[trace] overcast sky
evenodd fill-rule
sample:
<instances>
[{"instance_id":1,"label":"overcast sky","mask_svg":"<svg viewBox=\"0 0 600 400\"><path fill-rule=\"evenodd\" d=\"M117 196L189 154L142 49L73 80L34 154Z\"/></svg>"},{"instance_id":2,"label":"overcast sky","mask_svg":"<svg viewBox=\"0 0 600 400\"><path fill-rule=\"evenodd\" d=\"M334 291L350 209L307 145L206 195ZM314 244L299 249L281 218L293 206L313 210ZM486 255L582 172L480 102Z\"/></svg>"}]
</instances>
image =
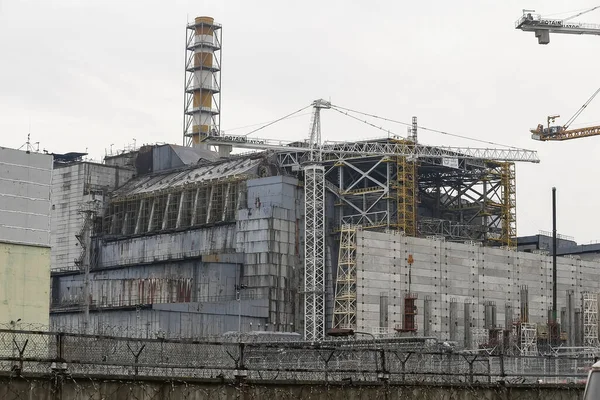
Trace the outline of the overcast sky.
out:
<instances>
[{"instance_id":1,"label":"overcast sky","mask_svg":"<svg viewBox=\"0 0 600 400\"><path fill-rule=\"evenodd\" d=\"M210 15L223 25L222 130L243 134L251 128L237 128L276 119L319 98L331 99L334 104L407 122L416 114L420 125L482 140L538 150L541 164L518 164L517 213L519 236L551 229L551 186L558 187L558 231L583 243L600 239L598 160L600 137L553 143L534 142L527 131L552 114L561 114L563 124L600 85L598 74L600 36L552 35L550 45L540 46L533 34L515 30L514 23L525 7L548 15L596 6L593 0L465 1L255 1L0 0L0 146L17 148L24 144L30 128L32 141L51 152L87 151L99 160L112 143L115 149L134 143L182 142L184 36L186 22L200 15ZM323 112L323 138L333 140L377 137L383 133L331 111ZM310 115L303 115L261 131L260 137L298 139L308 136ZM486 144L420 131L419 140L425 144L482 146ZM600 123L600 99L595 100L580 117L576 124ZM578 19L582 21L600 23L600 9ZM384 123L384 127L404 136L406 127Z\"/></svg>"}]
</instances>

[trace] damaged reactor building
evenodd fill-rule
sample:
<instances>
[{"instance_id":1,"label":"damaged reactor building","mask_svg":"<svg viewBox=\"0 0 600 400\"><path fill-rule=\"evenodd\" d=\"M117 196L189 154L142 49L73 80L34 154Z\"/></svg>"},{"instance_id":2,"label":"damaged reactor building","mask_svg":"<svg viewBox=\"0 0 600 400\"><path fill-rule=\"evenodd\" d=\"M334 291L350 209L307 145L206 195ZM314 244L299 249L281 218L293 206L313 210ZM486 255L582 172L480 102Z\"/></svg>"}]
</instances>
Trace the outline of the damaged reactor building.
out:
<instances>
[{"instance_id":1,"label":"damaged reactor building","mask_svg":"<svg viewBox=\"0 0 600 400\"><path fill-rule=\"evenodd\" d=\"M52 199L52 254L51 323L54 329L99 333L193 338L220 335L232 331L296 332L307 340L322 340L329 329L349 329L381 336L424 336L455 342L467 348L481 347L508 338L527 354L549 335L548 314L552 306L551 257L544 250L517 251L515 162L539 162L536 152L516 149L482 149L423 145L417 140L418 126L414 117L407 136L355 142L322 142L320 131L321 111L329 108L350 112L324 100L315 100L309 137L285 142L228 135L220 131L220 26L210 17L200 17L187 26L186 100L183 145L148 145L106 157L102 164L82 160L83 153L55 154ZM600 283L600 266L594 257L558 257L558 298L561 340L574 345L598 342L597 299ZM252 151L234 154L235 147Z\"/></svg>"}]
</instances>

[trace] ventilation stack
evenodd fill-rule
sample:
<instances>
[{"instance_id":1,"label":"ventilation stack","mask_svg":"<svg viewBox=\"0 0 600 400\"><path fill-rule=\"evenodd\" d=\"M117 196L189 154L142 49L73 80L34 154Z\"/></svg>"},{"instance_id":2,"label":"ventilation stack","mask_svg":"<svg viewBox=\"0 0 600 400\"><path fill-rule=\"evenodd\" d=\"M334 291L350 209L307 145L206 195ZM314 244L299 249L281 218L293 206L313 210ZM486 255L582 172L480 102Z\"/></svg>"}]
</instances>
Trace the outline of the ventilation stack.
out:
<instances>
[{"instance_id":1,"label":"ventilation stack","mask_svg":"<svg viewBox=\"0 0 600 400\"><path fill-rule=\"evenodd\" d=\"M209 135L218 135L220 131L220 93L221 81L220 77L221 61L221 25L215 23L213 17L196 17L194 22L187 25L186 36L185 89L184 114L184 146L205 147L201 141Z\"/></svg>"}]
</instances>

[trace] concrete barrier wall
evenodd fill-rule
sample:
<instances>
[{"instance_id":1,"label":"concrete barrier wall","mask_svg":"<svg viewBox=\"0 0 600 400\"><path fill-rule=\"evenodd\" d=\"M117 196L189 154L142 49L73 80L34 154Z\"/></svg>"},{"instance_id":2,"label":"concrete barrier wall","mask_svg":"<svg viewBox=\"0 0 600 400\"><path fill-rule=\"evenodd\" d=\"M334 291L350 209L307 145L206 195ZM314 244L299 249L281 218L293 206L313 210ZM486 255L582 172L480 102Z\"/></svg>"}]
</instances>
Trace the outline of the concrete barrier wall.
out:
<instances>
[{"instance_id":1,"label":"concrete barrier wall","mask_svg":"<svg viewBox=\"0 0 600 400\"><path fill-rule=\"evenodd\" d=\"M539 386L517 385L504 386L496 385L374 385L366 385L358 383L331 383L327 385L304 384L296 382L292 383L248 382L242 383L206 381L189 382L162 380L122 380L106 378L92 379L84 377L57 377L47 376L35 378L18 378L5 376L0 378L0 398L6 400L27 399L50 400L103 399L126 400L132 399L141 400L159 399L168 400L226 400L239 399L250 400L277 399L296 400L350 400L391 399L448 400L452 399L471 400L493 399L514 400L546 399L561 400L575 400L580 398L583 392L583 385L543 385Z\"/></svg>"}]
</instances>

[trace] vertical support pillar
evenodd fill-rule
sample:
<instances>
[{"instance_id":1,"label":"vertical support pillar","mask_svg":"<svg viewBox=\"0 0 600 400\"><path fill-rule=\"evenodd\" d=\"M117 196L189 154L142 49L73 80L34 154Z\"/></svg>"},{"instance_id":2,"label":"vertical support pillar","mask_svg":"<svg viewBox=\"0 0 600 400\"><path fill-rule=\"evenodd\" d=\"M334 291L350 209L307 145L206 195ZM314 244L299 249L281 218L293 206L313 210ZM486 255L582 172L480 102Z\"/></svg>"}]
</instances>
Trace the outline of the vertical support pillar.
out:
<instances>
[{"instance_id":1,"label":"vertical support pillar","mask_svg":"<svg viewBox=\"0 0 600 400\"><path fill-rule=\"evenodd\" d=\"M501 219L502 227L502 233L501 240L502 244L510 248L513 248L517 246L516 239L517 235L516 226L516 179L515 164L511 162L504 162L501 167L502 203Z\"/></svg>"},{"instance_id":2,"label":"vertical support pillar","mask_svg":"<svg viewBox=\"0 0 600 400\"><path fill-rule=\"evenodd\" d=\"M305 266L304 271L305 317L304 336L305 340L318 340L324 337L325 333L325 205L324 166L313 164L304 167L305 187Z\"/></svg>"},{"instance_id":3,"label":"vertical support pillar","mask_svg":"<svg viewBox=\"0 0 600 400\"><path fill-rule=\"evenodd\" d=\"M380 318L379 327L381 331L387 331L388 326L389 304L389 300L388 293L386 292L381 292L380 297Z\"/></svg>"},{"instance_id":4,"label":"vertical support pillar","mask_svg":"<svg viewBox=\"0 0 600 400\"><path fill-rule=\"evenodd\" d=\"M183 190L180 196L178 207L178 210L176 224L176 229L178 229L182 227L184 211L185 207L185 201L188 195L188 191Z\"/></svg>"},{"instance_id":5,"label":"vertical support pillar","mask_svg":"<svg viewBox=\"0 0 600 400\"><path fill-rule=\"evenodd\" d=\"M215 188L215 184L212 184L210 188L210 192L207 207L207 214L205 223L210 223L211 219L212 210L213 204L214 192Z\"/></svg>"},{"instance_id":6,"label":"vertical support pillar","mask_svg":"<svg viewBox=\"0 0 600 400\"><path fill-rule=\"evenodd\" d=\"M471 303L467 301L464 304L464 317L463 315L464 321L463 320L464 328L464 346L466 349L470 349L472 345L472 334L471 311Z\"/></svg>"},{"instance_id":7,"label":"vertical support pillar","mask_svg":"<svg viewBox=\"0 0 600 400\"><path fill-rule=\"evenodd\" d=\"M337 274L335 288L333 328L356 329L356 244L356 237L357 227L349 225L342 225L340 235L340 242L338 260Z\"/></svg>"},{"instance_id":8,"label":"vertical support pillar","mask_svg":"<svg viewBox=\"0 0 600 400\"><path fill-rule=\"evenodd\" d=\"M156 197L153 197L151 201L152 201L152 203L150 211L148 223L148 227L147 232L151 232L153 230L154 226L153 222L154 218L156 204L157 200Z\"/></svg>"},{"instance_id":9,"label":"vertical support pillar","mask_svg":"<svg viewBox=\"0 0 600 400\"><path fill-rule=\"evenodd\" d=\"M135 227L134 232L134 234L141 234L143 216L144 208L146 201L147 200L142 198L139 205L137 214Z\"/></svg>"},{"instance_id":10,"label":"vertical support pillar","mask_svg":"<svg viewBox=\"0 0 600 400\"><path fill-rule=\"evenodd\" d=\"M226 187L224 202L224 204L222 214L221 221L226 221L227 211L230 206L230 202L229 200L231 187L231 183L228 183Z\"/></svg>"},{"instance_id":11,"label":"vertical support pillar","mask_svg":"<svg viewBox=\"0 0 600 400\"><path fill-rule=\"evenodd\" d=\"M551 322L557 323L557 240L556 217L556 189L554 186L552 189L552 223L553 227L552 238L552 315L553 321Z\"/></svg>"},{"instance_id":12,"label":"vertical support pillar","mask_svg":"<svg viewBox=\"0 0 600 400\"><path fill-rule=\"evenodd\" d=\"M583 346L583 318L582 311L579 307L574 310L574 327L573 331L574 339L574 346Z\"/></svg>"},{"instance_id":13,"label":"vertical support pillar","mask_svg":"<svg viewBox=\"0 0 600 400\"><path fill-rule=\"evenodd\" d=\"M520 289L520 321L523 323L528 323L529 321L529 315L528 292L528 288L526 285L522 285Z\"/></svg>"},{"instance_id":14,"label":"vertical support pillar","mask_svg":"<svg viewBox=\"0 0 600 400\"><path fill-rule=\"evenodd\" d=\"M163 230L167 229L168 225L168 219L169 211L172 195L170 192L167 197L166 205L165 206L162 224L162 230Z\"/></svg>"},{"instance_id":15,"label":"vertical support pillar","mask_svg":"<svg viewBox=\"0 0 600 400\"><path fill-rule=\"evenodd\" d=\"M195 192L193 204L193 210L192 210L190 226L192 226L196 225L197 221L197 216L198 200L199 196L200 188L197 188Z\"/></svg>"},{"instance_id":16,"label":"vertical support pillar","mask_svg":"<svg viewBox=\"0 0 600 400\"><path fill-rule=\"evenodd\" d=\"M128 233L127 230L129 220L130 216L130 212L127 210L125 210L124 215L124 216L121 228L121 235L125 235Z\"/></svg>"},{"instance_id":17,"label":"vertical support pillar","mask_svg":"<svg viewBox=\"0 0 600 400\"><path fill-rule=\"evenodd\" d=\"M458 313L457 306L458 304L456 298L451 298L450 302L449 311L449 340L456 342L458 339Z\"/></svg>"},{"instance_id":18,"label":"vertical support pillar","mask_svg":"<svg viewBox=\"0 0 600 400\"><path fill-rule=\"evenodd\" d=\"M406 236L413 237L417 235L417 192L418 188L417 183L417 164L415 160L404 155L396 156L397 168L397 180L396 184L397 206L397 217L398 229L404 232ZM414 143L404 140L396 141L396 144L403 154L407 154L414 150Z\"/></svg>"},{"instance_id":19,"label":"vertical support pillar","mask_svg":"<svg viewBox=\"0 0 600 400\"><path fill-rule=\"evenodd\" d=\"M565 320L561 321L564 327L567 334L567 346L575 346L575 331L574 327L575 323L575 317L574 290L567 290L567 299Z\"/></svg>"},{"instance_id":20,"label":"vertical support pillar","mask_svg":"<svg viewBox=\"0 0 600 400\"><path fill-rule=\"evenodd\" d=\"M427 337L431 335L431 296L425 296L424 300L423 321L423 335Z\"/></svg>"}]
</instances>

